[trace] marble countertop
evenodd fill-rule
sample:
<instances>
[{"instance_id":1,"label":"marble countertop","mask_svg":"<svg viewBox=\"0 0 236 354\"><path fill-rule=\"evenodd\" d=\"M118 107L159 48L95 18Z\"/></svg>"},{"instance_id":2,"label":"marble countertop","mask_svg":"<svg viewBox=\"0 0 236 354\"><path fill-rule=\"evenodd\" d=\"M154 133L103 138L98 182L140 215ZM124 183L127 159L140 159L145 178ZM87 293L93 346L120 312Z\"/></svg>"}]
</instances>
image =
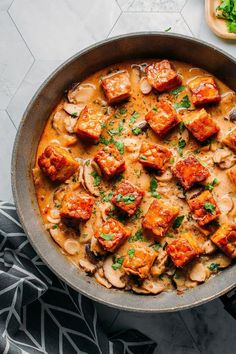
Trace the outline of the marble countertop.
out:
<instances>
[{"instance_id":1,"label":"marble countertop","mask_svg":"<svg viewBox=\"0 0 236 354\"><path fill-rule=\"evenodd\" d=\"M199 38L215 45L235 56L236 52L236 42L223 40L215 36L209 29L204 18L204 0L198 0L49 0L0 0L0 161L0 199L13 202L10 183L10 167L11 153L16 132L23 113L29 101L37 89L47 76L63 61L81 49L100 40L120 34L139 31L163 31L171 26L171 31ZM129 313L110 309L101 305L97 306L106 326L112 330L134 327L148 334L158 342L156 353L179 353L230 354L235 352L236 342L236 322L224 311L219 299L210 303L191 310L169 314L149 315Z\"/></svg>"}]
</instances>

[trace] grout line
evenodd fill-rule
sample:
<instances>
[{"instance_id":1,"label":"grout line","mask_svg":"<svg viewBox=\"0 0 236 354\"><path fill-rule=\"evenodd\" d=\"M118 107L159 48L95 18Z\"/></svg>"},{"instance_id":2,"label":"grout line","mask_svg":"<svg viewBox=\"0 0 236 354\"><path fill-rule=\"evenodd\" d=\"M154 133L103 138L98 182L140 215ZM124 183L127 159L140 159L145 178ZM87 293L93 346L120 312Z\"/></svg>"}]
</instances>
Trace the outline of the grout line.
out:
<instances>
[{"instance_id":1,"label":"grout line","mask_svg":"<svg viewBox=\"0 0 236 354\"><path fill-rule=\"evenodd\" d=\"M180 11L181 10L177 11L179 10L172 11L162 10L151 11L153 10L147 11L149 10L145 11L136 11L124 10L123 13L129 13L136 14L134 13L154 14L162 14L166 13L171 14L180 14L182 10Z\"/></svg>"},{"instance_id":2,"label":"grout line","mask_svg":"<svg viewBox=\"0 0 236 354\"><path fill-rule=\"evenodd\" d=\"M186 5L188 0L185 0L184 4L180 10L179 12L181 13Z\"/></svg>"},{"instance_id":3,"label":"grout line","mask_svg":"<svg viewBox=\"0 0 236 354\"><path fill-rule=\"evenodd\" d=\"M108 38L114 28L121 16L123 12L121 10L121 12L117 19L108 33L106 37L107 38Z\"/></svg>"},{"instance_id":4,"label":"grout line","mask_svg":"<svg viewBox=\"0 0 236 354\"><path fill-rule=\"evenodd\" d=\"M190 31L194 38L196 38L196 36L192 31L188 24L185 20L184 15L183 17L182 12L180 12L180 15L182 19Z\"/></svg>"},{"instance_id":5,"label":"grout line","mask_svg":"<svg viewBox=\"0 0 236 354\"><path fill-rule=\"evenodd\" d=\"M119 8L122 13L123 11L119 3L118 4L118 0L115 0L115 1Z\"/></svg>"},{"instance_id":6,"label":"grout line","mask_svg":"<svg viewBox=\"0 0 236 354\"><path fill-rule=\"evenodd\" d=\"M17 128L15 124L8 111L7 110L6 108L5 111L8 117L16 130L17 132Z\"/></svg>"},{"instance_id":7,"label":"grout line","mask_svg":"<svg viewBox=\"0 0 236 354\"><path fill-rule=\"evenodd\" d=\"M179 316L181 321L182 321L187 332L191 338L196 348L200 354L203 354L199 347L198 346L195 340L195 339L192 334L190 330L186 324L184 319L181 313L182 312L178 312L178 316Z\"/></svg>"}]
</instances>

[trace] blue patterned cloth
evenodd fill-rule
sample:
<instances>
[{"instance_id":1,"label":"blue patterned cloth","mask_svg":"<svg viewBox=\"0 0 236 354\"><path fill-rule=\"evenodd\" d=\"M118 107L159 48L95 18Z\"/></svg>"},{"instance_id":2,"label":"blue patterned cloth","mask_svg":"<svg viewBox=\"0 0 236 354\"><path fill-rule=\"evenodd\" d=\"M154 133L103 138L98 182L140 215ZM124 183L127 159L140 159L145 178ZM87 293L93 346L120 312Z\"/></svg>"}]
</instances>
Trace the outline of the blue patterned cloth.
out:
<instances>
[{"instance_id":1,"label":"blue patterned cloth","mask_svg":"<svg viewBox=\"0 0 236 354\"><path fill-rule=\"evenodd\" d=\"M129 330L113 335L105 333L92 301L72 289L59 279L48 269L37 255L31 246L19 222L14 205L0 202L0 354L7 354L30 353L65 354L83 353L96 354L133 354L152 354L156 346L154 342L136 330Z\"/></svg>"}]
</instances>

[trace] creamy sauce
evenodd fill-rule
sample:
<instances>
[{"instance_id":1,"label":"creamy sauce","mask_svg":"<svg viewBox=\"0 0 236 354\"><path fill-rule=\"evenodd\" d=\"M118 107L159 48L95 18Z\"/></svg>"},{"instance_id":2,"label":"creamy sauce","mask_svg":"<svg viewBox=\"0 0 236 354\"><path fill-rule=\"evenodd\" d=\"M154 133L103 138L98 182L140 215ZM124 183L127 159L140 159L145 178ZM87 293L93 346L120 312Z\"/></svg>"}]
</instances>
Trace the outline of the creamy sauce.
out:
<instances>
[{"instance_id":1,"label":"creamy sauce","mask_svg":"<svg viewBox=\"0 0 236 354\"><path fill-rule=\"evenodd\" d=\"M176 164L181 157L177 147L180 139L185 139L186 145L183 149L183 158L191 152L209 169L210 177L203 184L211 183L215 177L218 181L212 192L222 213L218 221L235 222L236 210L236 197L233 186L226 175L226 171L213 161L215 151L222 148L221 140L235 125L227 119L230 109L236 106L236 95L229 88L216 78L221 96L221 100L219 104L204 107L220 128L219 134L209 145L203 146L186 130L180 131L179 126L171 130L162 140L149 128L144 132L138 135L133 134L132 129L144 120L144 116L154 107L158 99L166 97L173 103L181 101L184 96L188 95L191 102L191 95L187 87L187 83L194 78L210 74L199 68L193 68L189 65L181 62L171 62L182 79L182 85L187 88L175 96L168 93L158 94L153 90L147 95L142 94L139 87L140 73L135 64L142 64L138 61L117 64L94 73L81 83L85 86L84 99L84 104L90 104L96 112L111 116L104 123L102 135L105 139L110 139L109 130L114 132L113 139L124 143L124 157L126 164L126 169L122 176L145 192L144 197L135 216L123 219L122 223L130 229L132 236L141 228L142 217L147 211L149 206L154 199L150 191L150 178L157 178L157 187L156 191L163 199L180 208L179 214L185 217L180 227L174 230L170 228L167 235L159 240L161 247L158 251L159 255L153 267L158 267L162 270L157 271L157 275L150 276L144 285L135 282L124 274L121 266L120 271L125 283L125 289L131 289L140 293L150 293L150 284L155 283L163 290L169 290L175 287L180 291L197 285L202 282L191 280L190 273L196 262L203 264L206 274L205 279L216 273L207 267L213 263L220 263L222 268L230 264L230 260L217 249L211 254L204 254L196 261L190 263L182 269L177 270L169 260L161 267L161 256L165 257L165 245L187 230L191 232L201 246L205 247L206 242L210 243L206 230L201 230L190 216L189 208L179 187L174 178L167 179L159 177L154 173L147 172L138 161L138 154L142 140L157 143L171 150ZM96 189L100 195L96 198L94 210L91 219L80 225L80 231L66 226L61 222L59 212L61 202L66 190L84 190L77 175L72 177L64 183L59 184L51 181L41 172L36 162L34 171L35 185L40 211L46 227L64 255L77 266L85 269L83 260L87 261L85 249L85 245L90 243L93 238L93 234L97 227L102 224L106 208L113 208L109 198L109 194L118 182L115 178L108 182L102 179ZM63 110L64 103L68 101L66 96L51 114L46 125L37 150L36 161L50 143L68 148L74 158L78 158L82 160L93 159L97 152L104 146L101 142L95 145L82 141L73 134L73 126L77 119L72 117ZM108 106L102 89L100 85L100 78L115 69L126 70L130 73L132 89L132 94L130 99L112 107ZM133 242L128 240L114 253L115 257L126 255L128 250L139 243L140 247L153 244L153 240L148 239L148 231L143 230L143 236L147 238L145 241L140 240ZM96 280L104 286L110 287L110 283L104 275L104 257L93 268ZM224 211L224 202L229 196L232 200L233 206L229 213ZM193 194L195 188L186 194ZM149 59L144 63L152 63ZM159 293L158 289L152 293ZM229 154L234 154L229 149ZM190 109L194 109L192 103ZM93 179L89 182L94 183Z\"/></svg>"}]
</instances>

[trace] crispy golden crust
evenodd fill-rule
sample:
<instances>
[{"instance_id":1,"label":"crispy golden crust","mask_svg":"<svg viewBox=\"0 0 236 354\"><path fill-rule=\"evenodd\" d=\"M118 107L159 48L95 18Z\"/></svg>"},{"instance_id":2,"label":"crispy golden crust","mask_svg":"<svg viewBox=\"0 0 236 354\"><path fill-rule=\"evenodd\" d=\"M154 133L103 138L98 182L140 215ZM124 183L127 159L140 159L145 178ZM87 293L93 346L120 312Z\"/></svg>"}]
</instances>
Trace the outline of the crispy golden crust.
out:
<instances>
[{"instance_id":1,"label":"crispy golden crust","mask_svg":"<svg viewBox=\"0 0 236 354\"><path fill-rule=\"evenodd\" d=\"M210 192L206 190L200 194L188 200L188 202L191 212L193 213L196 220L200 226L203 226L216 219L220 215L220 211L217 205L215 200Z\"/></svg>"},{"instance_id":2,"label":"crispy golden crust","mask_svg":"<svg viewBox=\"0 0 236 354\"><path fill-rule=\"evenodd\" d=\"M98 152L94 159L99 165L102 171L108 179L112 177L116 174L123 172L125 169L125 162L122 156L116 147L112 144L109 144L111 145L106 146Z\"/></svg>"},{"instance_id":3,"label":"crispy golden crust","mask_svg":"<svg viewBox=\"0 0 236 354\"><path fill-rule=\"evenodd\" d=\"M38 159L38 164L42 171L53 181L58 181L63 182L69 178L78 170L79 164L70 154L68 151L58 146L48 145Z\"/></svg>"},{"instance_id":4,"label":"crispy golden crust","mask_svg":"<svg viewBox=\"0 0 236 354\"><path fill-rule=\"evenodd\" d=\"M151 143L143 142L139 153L139 162L145 167L152 168L157 170L163 173L168 167L169 165L170 159L172 155L171 151L164 147L157 144Z\"/></svg>"},{"instance_id":5,"label":"crispy golden crust","mask_svg":"<svg viewBox=\"0 0 236 354\"><path fill-rule=\"evenodd\" d=\"M167 60L163 60L163 61L152 63L153 64L147 66L146 69L147 78L151 86L158 91L161 92L165 91L170 90L178 86L182 83L181 79L175 71L171 68L171 63Z\"/></svg>"},{"instance_id":6,"label":"crispy golden crust","mask_svg":"<svg viewBox=\"0 0 236 354\"><path fill-rule=\"evenodd\" d=\"M236 258L236 225L232 225L222 224L220 227L211 238L212 241L221 249L222 249L225 254L231 258Z\"/></svg>"},{"instance_id":7,"label":"crispy golden crust","mask_svg":"<svg viewBox=\"0 0 236 354\"><path fill-rule=\"evenodd\" d=\"M138 276L143 279L148 277L150 273L150 270L154 261L157 256L157 252L156 252L150 247L145 246L141 247L134 246L134 248L132 248L132 253L126 255L123 263L123 267L124 271L128 274L133 274Z\"/></svg>"},{"instance_id":8,"label":"crispy golden crust","mask_svg":"<svg viewBox=\"0 0 236 354\"><path fill-rule=\"evenodd\" d=\"M126 180L122 180L118 185L116 190L114 194L113 195L112 202L118 207L130 215L133 215L136 211L142 200L144 193L143 191L142 191L137 187L132 184L128 181Z\"/></svg>"},{"instance_id":9,"label":"crispy golden crust","mask_svg":"<svg viewBox=\"0 0 236 354\"><path fill-rule=\"evenodd\" d=\"M129 76L129 73L126 71L121 71L123 72L118 72L107 76L102 78L101 83L102 89L103 87L104 92L109 104L113 104L129 98L131 94L131 84Z\"/></svg>"},{"instance_id":10,"label":"crispy golden crust","mask_svg":"<svg viewBox=\"0 0 236 354\"><path fill-rule=\"evenodd\" d=\"M107 251L112 252L124 242L130 235L130 230L118 221L114 219L111 218L106 221L103 224L95 233L95 236L103 248Z\"/></svg>"},{"instance_id":11,"label":"crispy golden crust","mask_svg":"<svg viewBox=\"0 0 236 354\"><path fill-rule=\"evenodd\" d=\"M177 114L173 108L168 102L164 101L161 101L156 103L156 107L152 110L146 114L145 118L148 123L155 133L161 137L162 137L167 134L170 130L171 129L179 123L179 119Z\"/></svg>"},{"instance_id":12,"label":"crispy golden crust","mask_svg":"<svg viewBox=\"0 0 236 354\"><path fill-rule=\"evenodd\" d=\"M192 94L192 101L195 106L198 106L206 104L215 102L219 102L221 98L218 89L217 85L213 77L205 76L207 77L198 77L190 82L188 85L190 90Z\"/></svg>"},{"instance_id":13,"label":"crispy golden crust","mask_svg":"<svg viewBox=\"0 0 236 354\"><path fill-rule=\"evenodd\" d=\"M184 119L184 123L188 130L193 134L196 139L202 142L212 136L218 133L220 129L219 128L208 113L207 113L205 109L203 108L204 109L197 110L190 112L186 115Z\"/></svg>"},{"instance_id":14,"label":"crispy golden crust","mask_svg":"<svg viewBox=\"0 0 236 354\"><path fill-rule=\"evenodd\" d=\"M197 183L202 182L209 177L210 174L206 167L203 166L194 156L190 155L188 157L177 162L172 168L172 174L177 178L179 182L184 188L186 190L190 189L193 185Z\"/></svg>"},{"instance_id":15,"label":"crispy golden crust","mask_svg":"<svg viewBox=\"0 0 236 354\"><path fill-rule=\"evenodd\" d=\"M80 137L83 138L87 138L90 140L97 141L99 138L101 134L102 129L101 125L102 121L101 116L96 113L93 113L91 109L89 109L87 105L81 112L74 128L74 132Z\"/></svg>"},{"instance_id":16,"label":"crispy golden crust","mask_svg":"<svg viewBox=\"0 0 236 354\"><path fill-rule=\"evenodd\" d=\"M201 253L201 249L200 248L193 237L190 233L185 233L167 245L166 250L167 253L171 258L176 267L182 267L186 265L186 264L196 257Z\"/></svg>"},{"instance_id":17,"label":"crispy golden crust","mask_svg":"<svg viewBox=\"0 0 236 354\"><path fill-rule=\"evenodd\" d=\"M154 235L158 236L159 237L165 236L165 234L178 214L179 212L179 208L165 203L160 200L154 200L150 206L142 222L142 227L152 231Z\"/></svg>"},{"instance_id":18,"label":"crispy golden crust","mask_svg":"<svg viewBox=\"0 0 236 354\"><path fill-rule=\"evenodd\" d=\"M222 142L231 149L235 151L236 151L236 128L235 128L229 132L223 139Z\"/></svg>"},{"instance_id":19,"label":"crispy golden crust","mask_svg":"<svg viewBox=\"0 0 236 354\"><path fill-rule=\"evenodd\" d=\"M61 207L60 211L60 215L62 219L66 219L66 221L83 221L88 220L91 216L93 207L95 200L95 198L91 197L91 196L79 193L73 192L69 192L64 196Z\"/></svg>"}]
</instances>

